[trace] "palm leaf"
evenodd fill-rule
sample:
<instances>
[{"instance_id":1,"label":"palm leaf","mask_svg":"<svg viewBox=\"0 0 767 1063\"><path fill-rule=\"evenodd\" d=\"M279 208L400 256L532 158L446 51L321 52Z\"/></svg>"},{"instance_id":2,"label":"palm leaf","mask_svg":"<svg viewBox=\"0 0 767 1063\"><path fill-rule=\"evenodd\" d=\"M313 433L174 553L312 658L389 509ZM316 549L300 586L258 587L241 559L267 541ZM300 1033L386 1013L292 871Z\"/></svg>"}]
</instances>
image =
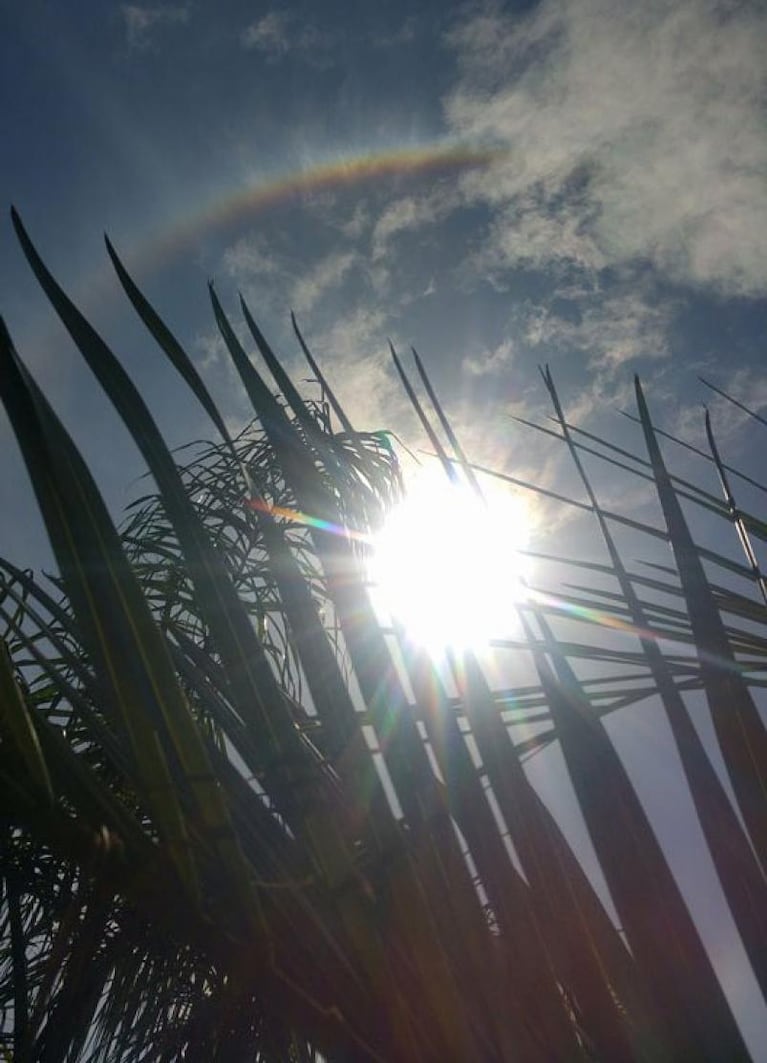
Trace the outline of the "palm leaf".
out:
<instances>
[{"instance_id":1,"label":"palm leaf","mask_svg":"<svg viewBox=\"0 0 767 1063\"><path fill-rule=\"evenodd\" d=\"M754 549L750 540L746 517L737 506L730 485L726 469L720 457L711 425L710 413L706 408L705 413L705 422L706 432L712 457L716 467L726 502L729 516L733 520L746 558L766 605L767 603L767 580L761 572ZM753 525L753 521L748 522Z\"/></svg>"},{"instance_id":2,"label":"palm leaf","mask_svg":"<svg viewBox=\"0 0 767 1063\"><path fill-rule=\"evenodd\" d=\"M618 972L613 961L617 950L623 950L608 920L597 915L602 906L593 897L587 900L592 891L575 860L568 860L569 849L559 830L526 778L507 729L501 719L485 677L472 653L464 653L454 667L456 680L490 785L532 888L531 896L536 906L539 926L549 928L551 936L547 942L551 962L559 962L577 987L590 1034L609 1056L628 1059L629 1045L617 1007L616 989L625 979L626 965ZM431 426L427 432L445 470L454 477L452 464ZM411 386L405 388L425 430L429 422ZM593 951L580 949L578 942L584 930L595 946ZM571 1031L561 1029L563 1052ZM404 384L407 378L397 359L398 370ZM439 415L443 424L447 420L440 406ZM447 437L455 438L451 429Z\"/></svg>"},{"instance_id":3,"label":"palm leaf","mask_svg":"<svg viewBox=\"0 0 767 1063\"><path fill-rule=\"evenodd\" d=\"M767 420L744 404L710 382L702 377L698 379L707 387L727 400L755 420L763 424L767 425Z\"/></svg>"},{"instance_id":4,"label":"palm leaf","mask_svg":"<svg viewBox=\"0 0 767 1063\"><path fill-rule=\"evenodd\" d=\"M702 678L717 735L736 797L753 844L763 868L767 868L767 736L757 708L738 667L729 639L703 568L700 554L694 543L680 505L673 490L654 432L640 383L636 379L637 400L646 443L655 474L657 490L666 521L695 640Z\"/></svg>"},{"instance_id":5,"label":"palm leaf","mask_svg":"<svg viewBox=\"0 0 767 1063\"><path fill-rule=\"evenodd\" d=\"M643 606L624 567L608 525L601 513L594 491L570 435L566 419L548 366L544 376L561 430L595 513L621 593L647 659L654 683L673 733L690 790L718 875L763 993L767 990L767 885L721 783L706 753L669 668L656 641L645 634L650 626Z\"/></svg>"},{"instance_id":6,"label":"palm leaf","mask_svg":"<svg viewBox=\"0 0 767 1063\"><path fill-rule=\"evenodd\" d=\"M0 732L7 736L16 747L35 786L52 801L53 797L48 770L40 749L39 742L13 671L10 655L5 644L0 642Z\"/></svg>"},{"instance_id":7,"label":"palm leaf","mask_svg":"<svg viewBox=\"0 0 767 1063\"><path fill-rule=\"evenodd\" d=\"M291 760L306 766L307 777L312 774L311 753L280 709L280 696L264 654L232 585L224 564L212 548L184 489L172 458L141 396L111 351L61 290L36 252L15 212L14 224L27 259L39 281L82 354L133 435L157 481L167 511L195 581L197 595L212 635L227 666L227 675L240 713L261 736L262 769L271 789L286 811L290 808L283 768Z\"/></svg>"}]
</instances>

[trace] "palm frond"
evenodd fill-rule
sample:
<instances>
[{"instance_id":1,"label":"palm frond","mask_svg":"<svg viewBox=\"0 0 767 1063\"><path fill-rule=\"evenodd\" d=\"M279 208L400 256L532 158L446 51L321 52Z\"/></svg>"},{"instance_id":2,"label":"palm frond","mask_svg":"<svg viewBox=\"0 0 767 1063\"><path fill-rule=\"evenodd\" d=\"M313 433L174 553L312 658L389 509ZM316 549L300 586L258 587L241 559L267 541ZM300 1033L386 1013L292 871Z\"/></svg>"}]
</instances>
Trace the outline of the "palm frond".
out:
<instances>
[{"instance_id":1,"label":"palm frond","mask_svg":"<svg viewBox=\"0 0 767 1063\"><path fill-rule=\"evenodd\" d=\"M495 683L475 652L452 653L443 668L373 606L367 566L371 537L405 487L388 431L357 432L292 319L320 401L297 387L242 299L243 320L277 388L266 384L211 287L213 313L255 417L239 435L231 434L193 362L107 242L108 255L138 317L215 426L219 439L171 452L125 368L53 278L14 212L16 233L34 274L147 462L149 483L116 526L74 441L2 330L0 392L25 460L59 569L45 579L0 558L0 884L0 1048L17 1059L110 1061L210 1059L435 1061L443 1059L629 1061L748 1058L744 1042L658 838L604 722L660 703L666 712L698 820L758 984L767 984L765 743L755 692L767 684L764 581L755 552L766 522L736 503L731 483L760 485L724 461L707 422L710 452L686 450L718 472L723 498L667 467L638 382L637 398L646 458L569 423L548 369L543 379L554 407L554 427L533 426L538 436L565 448L583 485L585 500L470 461L417 353L413 380L392 346L394 368L444 474L483 495L483 476L537 495L575 520L596 520L607 557L538 551L539 571L518 606L521 634L492 641L510 679ZM587 861L532 782L531 766L560 751L621 926L587 873ZM602 506L586 464L656 485L663 525ZM706 698L745 829L691 720L689 698ZM711 547L695 543L695 520L738 535L744 560L733 560L721 535ZM619 534L650 549L640 566L624 562ZM671 545L674 565L652 547Z\"/></svg>"}]
</instances>

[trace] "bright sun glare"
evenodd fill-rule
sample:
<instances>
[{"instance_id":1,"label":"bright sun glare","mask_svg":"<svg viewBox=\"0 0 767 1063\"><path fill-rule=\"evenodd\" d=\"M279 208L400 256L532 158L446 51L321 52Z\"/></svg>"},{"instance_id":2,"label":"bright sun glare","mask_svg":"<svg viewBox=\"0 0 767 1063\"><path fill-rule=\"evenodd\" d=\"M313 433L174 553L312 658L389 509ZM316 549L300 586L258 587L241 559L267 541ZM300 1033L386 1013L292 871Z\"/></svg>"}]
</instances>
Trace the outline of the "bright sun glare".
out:
<instances>
[{"instance_id":1,"label":"bright sun glare","mask_svg":"<svg viewBox=\"0 0 767 1063\"><path fill-rule=\"evenodd\" d=\"M413 484L404 501L392 511L375 541L370 573L381 607L401 623L411 637L435 653L446 648L480 648L493 638L507 635L516 629L516 604L524 594L525 559L519 552L527 546L529 521L525 505L520 499L507 493L492 495L485 503L467 488L451 484L444 478L425 477Z\"/></svg>"}]
</instances>

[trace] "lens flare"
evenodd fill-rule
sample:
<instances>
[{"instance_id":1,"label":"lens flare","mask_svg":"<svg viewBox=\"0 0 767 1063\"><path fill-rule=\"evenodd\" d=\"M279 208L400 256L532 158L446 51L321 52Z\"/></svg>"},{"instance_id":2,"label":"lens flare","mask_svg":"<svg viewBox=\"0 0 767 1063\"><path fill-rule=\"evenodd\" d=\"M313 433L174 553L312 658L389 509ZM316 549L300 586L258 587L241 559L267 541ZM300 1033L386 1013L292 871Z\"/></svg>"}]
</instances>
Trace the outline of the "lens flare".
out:
<instances>
[{"instance_id":1,"label":"lens flare","mask_svg":"<svg viewBox=\"0 0 767 1063\"><path fill-rule=\"evenodd\" d=\"M524 560L519 553L527 544L529 523L525 506L515 495L499 494L484 502L471 491L442 479L424 478L412 486L405 500L391 512L374 542L370 573L379 605L405 628L411 638L435 652L449 648L480 648L493 638L500 638L517 630L515 603L524 597Z\"/></svg>"}]
</instances>

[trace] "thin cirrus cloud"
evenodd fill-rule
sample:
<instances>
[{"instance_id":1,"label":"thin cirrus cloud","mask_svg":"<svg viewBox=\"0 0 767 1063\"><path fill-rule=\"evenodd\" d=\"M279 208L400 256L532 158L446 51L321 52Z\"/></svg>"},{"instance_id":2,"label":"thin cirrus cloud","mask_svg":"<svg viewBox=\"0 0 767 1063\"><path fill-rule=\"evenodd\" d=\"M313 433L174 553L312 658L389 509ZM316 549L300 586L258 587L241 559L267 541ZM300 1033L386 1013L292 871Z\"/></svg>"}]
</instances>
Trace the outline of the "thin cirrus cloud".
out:
<instances>
[{"instance_id":1,"label":"thin cirrus cloud","mask_svg":"<svg viewBox=\"0 0 767 1063\"><path fill-rule=\"evenodd\" d=\"M591 290L583 288L555 289L560 302L570 307L568 316L548 303L522 301L512 311L508 326L515 340L506 339L496 347L484 349L463 358L462 371L473 377L507 372L522 347L546 358L559 353L571 356L577 352L589 369L597 372L603 385L615 384L625 364L640 358L660 359L670 355L669 332L677 307L675 299L655 299L640 289L603 291L597 287Z\"/></svg>"},{"instance_id":2,"label":"thin cirrus cloud","mask_svg":"<svg viewBox=\"0 0 767 1063\"><path fill-rule=\"evenodd\" d=\"M313 309L322 297L339 290L354 267L361 264L360 255L354 250L333 251L314 262L308 267L302 259L277 248L266 238L258 234L252 234L241 238L226 250L223 257L224 271L246 295L256 293L260 306L268 305L271 311L285 313L287 305L300 314Z\"/></svg>"},{"instance_id":3,"label":"thin cirrus cloud","mask_svg":"<svg viewBox=\"0 0 767 1063\"><path fill-rule=\"evenodd\" d=\"M168 27L183 25L189 22L189 9L184 5L171 5L145 6L125 3L121 8L128 46L137 49L147 49L155 43L157 34Z\"/></svg>"},{"instance_id":4,"label":"thin cirrus cloud","mask_svg":"<svg viewBox=\"0 0 767 1063\"><path fill-rule=\"evenodd\" d=\"M706 406L709 411L717 442L720 447L730 444L744 429L753 431L754 423L745 411L719 394L712 391L706 396ZM717 380L717 385L750 409L758 413L767 409L767 381L763 374L749 367L741 367L729 373L724 380ZM700 405L686 406L679 409L671 431L682 439L700 446L703 440L703 410Z\"/></svg>"},{"instance_id":5,"label":"thin cirrus cloud","mask_svg":"<svg viewBox=\"0 0 767 1063\"><path fill-rule=\"evenodd\" d=\"M381 212L373 228L371 243L371 256L374 262L386 259L390 252L392 243L398 234L409 232L442 220L460 204L453 190L443 188L437 188L428 194L420 196L403 196L390 201Z\"/></svg>"},{"instance_id":6,"label":"thin cirrus cloud","mask_svg":"<svg viewBox=\"0 0 767 1063\"><path fill-rule=\"evenodd\" d=\"M664 357L669 353L668 330L674 315L674 303L667 300L653 306L641 293L619 292L615 293L600 293L588 299L588 305L581 305L577 321L571 321L542 309L528 315L524 325L525 338L531 346L538 347L578 349L586 354L589 367L610 373L617 370L625 363L640 358L653 358Z\"/></svg>"},{"instance_id":7,"label":"thin cirrus cloud","mask_svg":"<svg viewBox=\"0 0 767 1063\"><path fill-rule=\"evenodd\" d=\"M285 265L281 258L263 236L251 234L240 238L226 249L223 256L223 265L227 274L240 284L255 277L278 277L284 275Z\"/></svg>"},{"instance_id":8,"label":"thin cirrus cloud","mask_svg":"<svg viewBox=\"0 0 767 1063\"><path fill-rule=\"evenodd\" d=\"M671 360L678 313L695 293L720 297L757 297L767 292L767 263L761 239L767 228L767 66L761 60L767 33L767 10L760 3L700 0L653 0L638 6L626 0L543 0L526 15L513 14L496 2L464 9L444 41L456 61L456 75L443 100L446 131L458 141L496 145L500 150L491 165L421 191L355 203L339 250L311 264L290 262L244 243L229 251L228 271L251 284L258 276L261 301L279 284L283 311L286 295L300 315L340 296L362 266L373 296L386 312L419 299L411 283L404 295L403 260L433 272L435 248L446 250L460 232L460 252L440 257L440 289L456 283L463 298L479 291L489 304L492 292L516 304L508 312L506 333L489 330L462 359L466 377L493 376L529 360L578 354L577 364L599 374L604 395L584 391L584 408L592 401L616 400L625 365L647 358ZM306 35L292 14L275 10L248 26L241 44L276 58L305 47ZM429 240L407 242L416 232L429 230ZM538 277L529 290L519 271Z\"/></svg>"},{"instance_id":9,"label":"thin cirrus cloud","mask_svg":"<svg viewBox=\"0 0 767 1063\"><path fill-rule=\"evenodd\" d=\"M295 12L282 8L275 8L247 25L240 34L240 43L245 49L257 51L272 61L279 61L289 54L302 54L307 59L316 63L320 61L320 54L339 44L340 40L345 39L348 44L349 30L345 25L342 33L332 31L300 18ZM418 36L418 22L415 16L409 15L395 28L387 32L364 32L364 43L373 47L383 49L398 48L412 44Z\"/></svg>"},{"instance_id":10,"label":"thin cirrus cloud","mask_svg":"<svg viewBox=\"0 0 767 1063\"><path fill-rule=\"evenodd\" d=\"M513 361L516 351L514 340L506 339L492 349L483 349L477 352L465 356L462 360L462 370L470 376L481 376L501 372L507 372Z\"/></svg>"},{"instance_id":11,"label":"thin cirrus cloud","mask_svg":"<svg viewBox=\"0 0 767 1063\"><path fill-rule=\"evenodd\" d=\"M323 367L330 384L357 430L388 429L405 435L413 442L412 412L407 398L391 370L391 362L384 337L391 332L391 322L386 312L378 305L368 303L335 315L332 322L305 330L306 339L313 353ZM293 366L300 380L303 363L299 360ZM393 334L394 346L401 346L397 336Z\"/></svg>"},{"instance_id":12,"label":"thin cirrus cloud","mask_svg":"<svg viewBox=\"0 0 767 1063\"><path fill-rule=\"evenodd\" d=\"M244 29L240 37L241 44L245 48L257 51L275 58L285 55L291 49L290 24L290 17L286 12L274 10L251 23Z\"/></svg>"},{"instance_id":13,"label":"thin cirrus cloud","mask_svg":"<svg viewBox=\"0 0 767 1063\"><path fill-rule=\"evenodd\" d=\"M277 62L283 59L289 54L299 54L315 64L324 62L323 55L334 43L333 35L315 25L299 19L293 12L281 9L274 9L248 25L240 34L240 42L243 48L259 53L271 62Z\"/></svg>"},{"instance_id":14,"label":"thin cirrus cloud","mask_svg":"<svg viewBox=\"0 0 767 1063\"><path fill-rule=\"evenodd\" d=\"M486 203L497 211L485 252L496 267L532 259L540 263L565 256L586 269L639 260L649 262L670 281L704 288L726 296L755 296L767 290L767 264L761 235L767 230L767 124L765 117L767 10L759 3L716 3L711 0L650 0L640 5L624 0L545 0L527 18L512 17L493 4L451 31L448 40L460 63L460 79L445 101L447 121L456 136L493 142L509 151L488 170L467 175L462 185L468 200Z\"/></svg>"},{"instance_id":15,"label":"thin cirrus cloud","mask_svg":"<svg viewBox=\"0 0 767 1063\"><path fill-rule=\"evenodd\" d=\"M300 380L305 369L302 359L289 355L296 345L290 329L284 329L288 305L296 311L311 349L329 376L331 384L356 423L363 429L386 426L400 430L408 412L407 401L392 375L385 337L391 332L391 322L386 310L374 300L346 308L336 298L354 270L364 266L364 257L355 249L332 251L307 266L302 257L281 249L262 235L255 234L240 239L225 252L223 263L225 272L256 311L256 316L282 336L288 356L287 367ZM197 352L201 364L217 363L222 351L220 344L209 336L198 337ZM301 317L315 311L308 320Z\"/></svg>"},{"instance_id":16,"label":"thin cirrus cloud","mask_svg":"<svg viewBox=\"0 0 767 1063\"><path fill-rule=\"evenodd\" d=\"M359 255L353 251L333 252L322 259L307 273L300 277L294 286L292 294L292 306L298 312L304 312L312 309L323 295L341 285L350 271L359 261Z\"/></svg>"}]
</instances>

